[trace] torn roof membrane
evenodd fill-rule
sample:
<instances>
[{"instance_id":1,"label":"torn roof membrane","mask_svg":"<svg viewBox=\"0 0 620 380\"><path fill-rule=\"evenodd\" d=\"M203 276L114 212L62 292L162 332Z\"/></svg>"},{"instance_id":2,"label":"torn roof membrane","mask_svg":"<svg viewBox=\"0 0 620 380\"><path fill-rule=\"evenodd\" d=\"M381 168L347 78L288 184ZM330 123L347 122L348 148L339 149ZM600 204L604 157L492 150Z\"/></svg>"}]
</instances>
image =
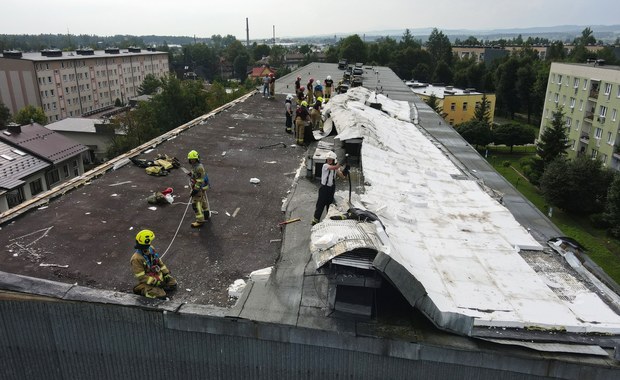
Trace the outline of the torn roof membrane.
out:
<instances>
[{"instance_id":1,"label":"torn roof membrane","mask_svg":"<svg viewBox=\"0 0 620 380\"><path fill-rule=\"evenodd\" d=\"M328 108L338 132L337 140L362 138L361 160L365 187L360 199L364 207L378 215L385 226L389 242L385 252L422 285L426 294L416 305L440 326L460 314L465 322L460 324L461 333L468 334L473 326L488 326L521 328L528 327L576 332L620 333L620 317L596 294L585 288L579 289L578 296L567 299L561 297L548 286L548 281L531 267L519 253L522 249L542 252L543 247L519 224L508 210L486 193L476 181L471 180L413 124L401 119L410 113L408 104L379 96L360 86L330 100ZM378 100L386 112L369 107ZM401 279L390 279L398 286Z\"/></svg>"}]
</instances>

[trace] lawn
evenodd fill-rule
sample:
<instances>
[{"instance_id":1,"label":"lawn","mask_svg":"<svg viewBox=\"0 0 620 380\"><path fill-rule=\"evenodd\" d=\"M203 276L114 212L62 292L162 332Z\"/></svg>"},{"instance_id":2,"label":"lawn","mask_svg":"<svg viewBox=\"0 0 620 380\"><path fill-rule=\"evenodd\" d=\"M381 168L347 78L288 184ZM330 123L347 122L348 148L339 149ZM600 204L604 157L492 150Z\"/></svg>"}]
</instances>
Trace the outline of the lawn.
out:
<instances>
[{"instance_id":1,"label":"lawn","mask_svg":"<svg viewBox=\"0 0 620 380\"><path fill-rule=\"evenodd\" d=\"M551 219L554 224L561 230L563 234L577 240L586 248L591 259L605 271L616 283L620 284L620 241L608 237L604 230L593 228L588 219L572 216L554 208ZM505 149L489 151L487 159L499 173L507 179L520 192L541 211L547 215L549 211L548 206L536 187L531 184L518 172L520 170L519 159L534 153L524 148L518 152L516 150L511 154ZM509 167L503 166L506 161L511 162Z\"/></svg>"}]
</instances>

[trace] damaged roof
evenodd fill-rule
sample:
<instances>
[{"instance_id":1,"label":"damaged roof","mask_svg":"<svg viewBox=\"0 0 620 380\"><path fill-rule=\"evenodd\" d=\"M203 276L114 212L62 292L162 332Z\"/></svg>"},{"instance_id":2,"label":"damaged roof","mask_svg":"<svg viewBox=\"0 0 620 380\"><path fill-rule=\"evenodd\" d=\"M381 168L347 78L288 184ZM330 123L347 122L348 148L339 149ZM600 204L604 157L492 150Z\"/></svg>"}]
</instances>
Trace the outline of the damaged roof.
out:
<instances>
[{"instance_id":1,"label":"damaged roof","mask_svg":"<svg viewBox=\"0 0 620 380\"><path fill-rule=\"evenodd\" d=\"M50 166L50 164L28 153L22 151L12 146L0 141L0 188L10 190L21 186L25 183L24 179L33 174Z\"/></svg>"},{"instance_id":2,"label":"damaged roof","mask_svg":"<svg viewBox=\"0 0 620 380\"><path fill-rule=\"evenodd\" d=\"M306 175L305 158L314 152L293 145L293 137L284 131L284 94L291 93L296 75L337 78L336 64L311 64L276 81L276 100L269 100L251 94L180 127L88 173L51 196L34 202L35 209L15 215L2 214L0 241L4 249L1 271L89 287L108 295L105 302L110 302L110 292L131 293L134 282L129 266L135 235L143 227L155 231L155 245L180 285L171 302L179 313L197 304L222 306L224 316L332 331L342 334L365 334L359 322L333 315L327 309L328 277L319 269L342 252L328 252L332 238L324 239L320 259L312 260L310 235L322 230L331 232L328 219L310 229L318 184ZM535 334L524 327L563 328L564 321L574 331L597 331L596 320L610 333L604 345L583 347L581 353L604 356L609 354L597 346L612 347L617 343L617 314L592 297L596 293L554 254L542 249L542 244L558 230L493 171L487 163L387 68L365 69L364 86L378 90L353 89L348 94L333 98L327 107L338 134L336 141L363 137L360 166L353 167L360 181L353 183L354 203L377 213L386 230L374 223L355 227L359 242L347 247L350 223L341 223L337 236L344 253L356 248L377 250L372 266L390 280L407 301L442 329L506 343L517 339L498 325L519 329L521 341L532 342ZM187 176L175 168L167 176L152 177L130 162L129 158L154 159L159 153L179 158L183 164L190 149L199 150L213 187L208 191L211 209L217 212L201 230L188 227L194 216L188 202ZM173 186L174 203L155 207L145 202L148 195ZM569 348L556 344L563 339L544 330L536 340L552 339L556 346L530 344L528 348L561 352ZM228 285L255 272L238 301L228 298ZM454 335L433 341L436 329L420 333L422 326L409 327L417 339L452 344ZM558 325L535 309L536 302L554 312L567 312ZM580 301L588 300L602 316L588 315ZM337 192L341 212L349 194ZM503 204L499 203L493 190L503 193ZM485 337L478 327L493 332ZM280 227L281 221L300 219ZM382 103L380 112L371 103ZM272 271L253 271L274 266ZM524 292L535 291L528 300Z\"/></svg>"},{"instance_id":3,"label":"damaged roof","mask_svg":"<svg viewBox=\"0 0 620 380\"><path fill-rule=\"evenodd\" d=\"M474 326L550 329L572 332L620 334L620 317L601 297L578 282L561 281L550 277L535 271L519 252L525 250L543 251L543 247L517 222L508 209L491 196L474 178L468 177L409 120L409 103L397 102L359 86L332 100L325 108L338 129L337 140L363 139L361 151L364 185L357 202L358 206L376 213L385 226L384 240L378 249L404 267L414 279L420 282L426 295L413 301L417 305L432 304L433 311L427 309L426 314L432 315L439 326L449 328L454 315L461 315L470 322L459 327L468 336ZM371 102L387 104L383 111L370 107ZM403 111L394 111L400 106Z\"/></svg>"}]
</instances>

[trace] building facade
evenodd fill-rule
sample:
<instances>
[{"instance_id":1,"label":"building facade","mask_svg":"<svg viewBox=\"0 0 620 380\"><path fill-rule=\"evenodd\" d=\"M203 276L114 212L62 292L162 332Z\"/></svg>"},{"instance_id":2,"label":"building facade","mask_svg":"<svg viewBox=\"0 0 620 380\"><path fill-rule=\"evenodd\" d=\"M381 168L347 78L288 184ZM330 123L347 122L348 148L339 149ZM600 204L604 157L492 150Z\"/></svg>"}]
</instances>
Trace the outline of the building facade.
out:
<instances>
[{"instance_id":1,"label":"building facade","mask_svg":"<svg viewBox=\"0 0 620 380\"><path fill-rule=\"evenodd\" d=\"M442 109L441 116L452 126L474 119L475 111L476 107L482 102L483 95L485 95L489 105L490 122L493 124L496 99L495 94L484 94L471 89L461 89L450 86L439 86L423 84L421 85L410 86L413 92L426 102L433 95L436 97L438 106Z\"/></svg>"},{"instance_id":2,"label":"building facade","mask_svg":"<svg viewBox=\"0 0 620 380\"><path fill-rule=\"evenodd\" d=\"M620 171L620 140L617 136L620 132L620 118L618 114L620 107L620 67L591 64L580 64L552 63L550 73L540 130L541 134L550 123L554 112L561 107L564 113L569 142L568 157L573 158L579 155L601 160L604 166Z\"/></svg>"},{"instance_id":3,"label":"building facade","mask_svg":"<svg viewBox=\"0 0 620 380\"><path fill-rule=\"evenodd\" d=\"M38 53L4 52L0 58L0 101L6 105L13 114L28 105L38 106L44 110L49 123L69 117L86 116L102 108L112 106L118 101L124 104L131 97L138 96L138 90L146 75L152 74L159 79L169 72L168 53L134 48L129 49L81 50L66 52L55 50L44 50Z\"/></svg>"}]
</instances>

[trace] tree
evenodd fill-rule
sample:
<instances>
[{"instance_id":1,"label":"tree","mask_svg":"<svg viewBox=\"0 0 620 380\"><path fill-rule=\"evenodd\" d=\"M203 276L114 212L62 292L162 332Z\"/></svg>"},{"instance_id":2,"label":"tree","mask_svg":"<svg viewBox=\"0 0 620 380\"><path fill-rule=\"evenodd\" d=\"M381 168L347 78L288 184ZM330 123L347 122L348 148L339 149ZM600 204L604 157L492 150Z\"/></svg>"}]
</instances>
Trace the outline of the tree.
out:
<instances>
[{"instance_id":1,"label":"tree","mask_svg":"<svg viewBox=\"0 0 620 380\"><path fill-rule=\"evenodd\" d=\"M541 190L545 199L549 204L559 207L569 213L581 215L588 215L600 212L604 209L607 199L608 189L613 179L613 173L603 167L601 160L592 160L584 156L580 156L570 161L559 158L548 165L540 181Z\"/></svg>"},{"instance_id":2,"label":"tree","mask_svg":"<svg viewBox=\"0 0 620 380\"><path fill-rule=\"evenodd\" d=\"M250 59L248 52L242 52L238 54L233 63L233 67L236 78L240 80L244 80L247 76L248 67Z\"/></svg>"},{"instance_id":3,"label":"tree","mask_svg":"<svg viewBox=\"0 0 620 380\"><path fill-rule=\"evenodd\" d=\"M256 45L253 49L253 56L252 56L255 61L259 61L260 60L264 57L266 57L270 55L271 49L268 45L264 44L259 44L261 45Z\"/></svg>"},{"instance_id":4,"label":"tree","mask_svg":"<svg viewBox=\"0 0 620 380\"><path fill-rule=\"evenodd\" d=\"M496 125L493 129L492 134L493 142L497 145L503 144L510 147L511 154L515 145L521 145L533 143L536 137L534 129L526 125L515 123L507 123L509 124Z\"/></svg>"},{"instance_id":5,"label":"tree","mask_svg":"<svg viewBox=\"0 0 620 380\"><path fill-rule=\"evenodd\" d=\"M452 51L452 47L448 37L441 32L434 28L431 33L426 44L427 50L430 54L434 63L439 63L437 62L443 61L450 66L452 62L453 56Z\"/></svg>"},{"instance_id":6,"label":"tree","mask_svg":"<svg viewBox=\"0 0 620 380\"><path fill-rule=\"evenodd\" d=\"M486 96L487 95L483 93L482 97L480 102L476 104L474 115L474 119L485 124L490 125L491 117L491 103Z\"/></svg>"},{"instance_id":7,"label":"tree","mask_svg":"<svg viewBox=\"0 0 620 380\"><path fill-rule=\"evenodd\" d=\"M13 119L17 123L21 125L29 124L33 121L42 125L45 125L47 122L47 118L42 108L29 105L21 109L15 114Z\"/></svg>"},{"instance_id":8,"label":"tree","mask_svg":"<svg viewBox=\"0 0 620 380\"><path fill-rule=\"evenodd\" d=\"M411 73L413 78L417 79L418 81L425 82L429 82L432 78L432 74L431 69L429 65L424 63L420 63L415 66Z\"/></svg>"},{"instance_id":9,"label":"tree","mask_svg":"<svg viewBox=\"0 0 620 380\"><path fill-rule=\"evenodd\" d=\"M620 238L620 175L616 174L608 190L607 195L607 201L605 206L605 210L604 217L611 227L609 231L611 235L617 238Z\"/></svg>"},{"instance_id":10,"label":"tree","mask_svg":"<svg viewBox=\"0 0 620 380\"><path fill-rule=\"evenodd\" d=\"M527 114L527 122L531 124L531 117L534 105L533 102L532 89L536 80L536 75L534 71L532 63L529 59L523 59L521 64L517 71L517 80L515 85L521 107L521 109L525 109Z\"/></svg>"},{"instance_id":11,"label":"tree","mask_svg":"<svg viewBox=\"0 0 620 380\"><path fill-rule=\"evenodd\" d=\"M147 74L138 89L138 94L143 95L151 95L155 93L161 84L160 80L156 78L153 74Z\"/></svg>"},{"instance_id":12,"label":"tree","mask_svg":"<svg viewBox=\"0 0 620 380\"><path fill-rule=\"evenodd\" d=\"M547 52L545 59L549 61L562 61L566 58L566 54L563 43L560 41L555 41L548 47Z\"/></svg>"},{"instance_id":13,"label":"tree","mask_svg":"<svg viewBox=\"0 0 620 380\"><path fill-rule=\"evenodd\" d=\"M495 72L497 106L504 111L509 114L512 119L519 107L519 101L518 94L516 90L517 74L520 64L520 63L517 57L512 56L504 62L500 64Z\"/></svg>"},{"instance_id":14,"label":"tree","mask_svg":"<svg viewBox=\"0 0 620 380\"><path fill-rule=\"evenodd\" d=\"M566 149L568 148L567 139L567 132L565 127L564 114L561 107L553 112L552 116L551 125L545 127L540 135L540 139L537 145L537 150L538 154L542 159L545 166L556 160L566 155Z\"/></svg>"},{"instance_id":15,"label":"tree","mask_svg":"<svg viewBox=\"0 0 620 380\"><path fill-rule=\"evenodd\" d=\"M340 47L340 56L343 58L348 59L349 62L365 62L367 57L366 52L366 45L358 35L355 34L342 40Z\"/></svg>"},{"instance_id":16,"label":"tree","mask_svg":"<svg viewBox=\"0 0 620 380\"><path fill-rule=\"evenodd\" d=\"M4 129L7 125L11 119L11 116L10 111L1 101L0 103L0 129Z\"/></svg>"},{"instance_id":17,"label":"tree","mask_svg":"<svg viewBox=\"0 0 620 380\"><path fill-rule=\"evenodd\" d=\"M433 75L433 80L438 83L443 83L448 84L453 83L453 73L450 67L447 62L443 61L439 61L435 68Z\"/></svg>"},{"instance_id":18,"label":"tree","mask_svg":"<svg viewBox=\"0 0 620 380\"><path fill-rule=\"evenodd\" d=\"M489 125L475 120L471 120L457 125L455 128L467 142L475 147L476 149L480 146L486 146L492 141L491 136L491 131Z\"/></svg>"},{"instance_id":19,"label":"tree","mask_svg":"<svg viewBox=\"0 0 620 380\"><path fill-rule=\"evenodd\" d=\"M426 99L425 102L430 107L434 110L434 111L440 115L443 111L441 105L440 107L437 97L436 98L435 94L431 94L427 101Z\"/></svg>"},{"instance_id":20,"label":"tree","mask_svg":"<svg viewBox=\"0 0 620 380\"><path fill-rule=\"evenodd\" d=\"M284 59L286 52L286 48L283 47L279 45L276 45L271 48L270 57L270 63L271 67L280 68L284 66Z\"/></svg>"}]
</instances>

